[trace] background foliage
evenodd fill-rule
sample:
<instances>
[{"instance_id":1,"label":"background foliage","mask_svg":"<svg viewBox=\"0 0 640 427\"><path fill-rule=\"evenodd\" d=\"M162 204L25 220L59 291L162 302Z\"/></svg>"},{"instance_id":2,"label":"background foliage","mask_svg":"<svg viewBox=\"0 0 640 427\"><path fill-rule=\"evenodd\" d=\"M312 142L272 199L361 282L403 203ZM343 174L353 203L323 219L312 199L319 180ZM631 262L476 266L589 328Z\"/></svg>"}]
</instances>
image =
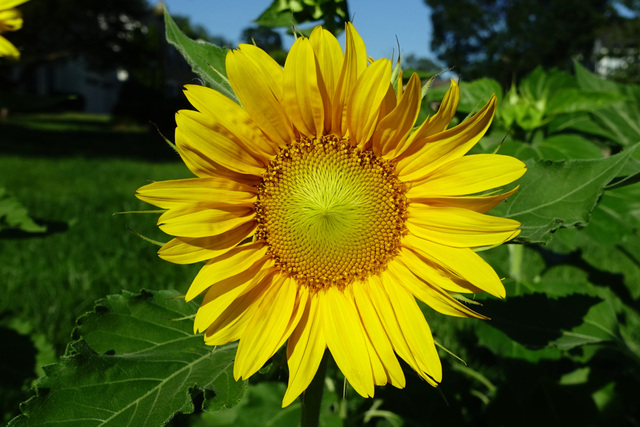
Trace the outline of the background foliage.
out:
<instances>
[{"instance_id":1,"label":"background foliage","mask_svg":"<svg viewBox=\"0 0 640 427\"><path fill-rule=\"evenodd\" d=\"M640 86L602 79L575 61L559 67L523 68L521 77L505 85L498 73L462 82L458 122L474 111L494 92L500 101L493 127L475 151L514 155L529 165L518 192L492 212L522 220L524 230L516 242L481 253L505 279L508 297L504 302L479 296L480 311L493 319L487 322L446 317L422 307L438 342L458 357L441 350L446 378L438 389L430 388L407 368L407 389L378 388L375 399L362 399L348 387L336 366L330 364L321 413L321 425L418 426L428 424L465 425L640 425L636 393L640 383L640 153ZM153 246L127 231L127 227L159 241L165 239L148 216L116 215L112 213L148 208L131 195L148 180L188 177L188 172L162 138L135 125L122 129L100 116L70 114L30 115L1 122L0 195L0 270L5 292L0 307L1 408L6 421L19 414L9 425L88 425L291 426L300 420L301 400L282 410L279 406L286 386L286 361L282 350L248 383L235 383L229 375L235 346L204 347L201 336L193 335L191 318L198 305L181 299L199 266L175 266L157 259ZM204 83L233 96L228 90L222 60L226 50L192 42L167 15L167 40L178 48ZM302 5L296 22L306 22L316 8L322 11L327 1L277 2L259 19L283 19L277 12ZM421 116L433 113L447 88L439 85L427 92ZM432 65L414 59L407 65L411 68ZM333 13L338 27L342 15Z\"/></svg>"},{"instance_id":2,"label":"background foliage","mask_svg":"<svg viewBox=\"0 0 640 427\"><path fill-rule=\"evenodd\" d=\"M638 83L637 77L631 76L638 63L637 36L640 24L637 18L640 7L637 1L631 0L515 0L511 1L495 0L460 0L455 7L445 0L423 0L431 7L433 28L432 49L443 63L454 67L467 80L490 76L505 86L521 79L538 65L546 68L557 67L566 71L571 70L573 57L591 65L603 55L624 58L630 62L631 66L619 69L615 77L635 79L626 81ZM602 41L609 49L605 52L599 52Z\"/></svg>"}]
</instances>

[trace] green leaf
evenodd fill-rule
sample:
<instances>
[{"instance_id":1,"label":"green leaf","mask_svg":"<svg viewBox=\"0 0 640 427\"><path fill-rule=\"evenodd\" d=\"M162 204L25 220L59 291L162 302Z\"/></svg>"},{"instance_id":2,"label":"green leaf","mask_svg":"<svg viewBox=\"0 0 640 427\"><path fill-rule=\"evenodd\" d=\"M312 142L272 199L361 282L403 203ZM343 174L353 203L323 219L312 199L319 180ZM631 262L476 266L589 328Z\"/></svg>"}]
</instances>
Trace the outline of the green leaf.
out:
<instances>
[{"instance_id":1,"label":"green leaf","mask_svg":"<svg viewBox=\"0 0 640 427\"><path fill-rule=\"evenodd\" d=\"M581 324L571 329L563 329L562 335L549 344L555 347L566 350L579 346L594 344L613 344L624 355L640 363L640 350L638 328L640 324L640 313L623 302L613 289L609 282L601 286L591 283L589 273L574 266L568 265L558 265L547 270L536 284L536 291L543 292L551 297L562 298L579 294L598 298L600 302L592 306L584 316ZM567 310L571 310L576 307L567 306Z\"/></svg>"},{"instance_id":2,"label":"green leaf","mask_svg":"<svg viewBox=\"0 0 640 427\"><path fill-rule=\"evenodd\" d=\"M568 115L561 115L553 118L547 125L548 132L551 134L567 131L576 131L609 139L611 135L609 131L594 121L590 114L586 113L576 113Z\"/></svg>"},{"instance_id":3,"label":"green leaf","mask_svg":"<svg viewBox=\"0 0 640 427\"><path fill-rule=\"evenodd\" d=\"M615 178L628 160L637 146L635 146L616 155L606 158L594 160L576 160L564 162L540 161L527 161L527 173L517 182L522 187L504 203L495 208L491 213L512 218L522 222L522 231L518 238L519 242L536 243L547 243L551 238L551 233L562 227L574 227L586 225L589 221L591 212L594 208L606 185Z\"/></svg>"},{"instance_id":4,"label":"green leaf","mask_svg":"<svg viewBox=\"0 0 640 427\"><path fill-rule=\"evenodd\" d=\"M293 12L300 12L303 8L302 2L296 1L274 0L268 8L262 12L262 13L254 22L260 26L273 27L288 27L294 24L297 24L293 17Z\"/></svg>"},{"instance_id":5,"label":"green leaf","mask_svg":"<svg viewBox=\"0 0 640 427\"><path fill-rule=\"evenodd\" d=\"M139 294L126 293L110 296L98 302L94 311L80 317L74 335L77 339L69 344L66 354L58 364L45 367L46 376L39 379L36 386L36 395L21 406L23 414L12 421L11 426L50 425L81 426L106 425L157 426L166 424L176 413L190 413L194 411L193 395L203 393L207 410L217 410L234 406L240 401L246 387L245 383L233 381L232 363L236 350L236 344L214 348L206 346L201 335L193 335L192 317L197 309L197 303L187 303L174 291L143 291Z\"/></svg>"},{"instance_id":6,"label":"green leaf","mask_svg":"<svg viewBox=\"0 0 640 427\"><path fill-rule=\"evenodd\" d=\"M520 82L519 89L524 96L528 96L535 100L546 104L551 94L554 94L561 90L569 88L575 88L577 85L574 77L565 72L559 71L554 69L546 71L539 66Z\"/></svg>"},{"instance_id":7,"label":"green leaf","mask_svg":"<svg viewBox=\"0 0 640 427\"><path fill-rule=\"evenodd\" d=\"M640 229L640 185L637 184L606 191L597 207L593 213L592 221L589 226L584 231L586 236L592 239L599 245L615 245L623 242L624 237L632 238L635 232Z\"/></svg>"},{"instance_id":8,"label":"green leaf","mask_svg":"<svg viewBox=\"0 0 640 427\"><path fill-rule=\"evenodd\" d=\"M513 156L523 160L533 159L538 160L542 159L556 161L586 159L599 159L603 157L601 150L597 146L587 139L578 134L562 134L554 135L540 141L535 141L530 144L525 142L509 139L503 143L499 150L500 154Z\"/></svg>"},{"instance_id":9,"label":"green leaf","mask_svg":"<svg viewBox=\"0 0 640 427\"><path fill-rule=\"evenodd\" d=\"M259 25L269 27L290 27L301 23L318 21L321 20L324 27L336 35L341 33L344 29L344 24L350 19L347 2L346 0L274 0L271 4L254 22ZM310 29L302 30L303 33L310 33Z\"/></svg>"},{"instance_id":10,"label":"green leaf","mask_svg":"<svg viewBox=\"0 0 640 427\"><path fill-rule=\"evenodd\" d=\"M611 273L613 277L609 279L611 285L624 286L620 291L634 299L640 298L640 242L640 237L638 233L640 226L640 184L606 191L594 212L590 223L581 233L571 236L572 240L568 245L575 250L579 249L584 260L599 271Z\"/></svg>"},{"instance_id":11,"label":"green leaf","mask_svg":"<svg viewBox=\"0 0 640 427\"><path fill-rule=\"evenodd\" d=\"M570 134L562 134L549 137L534 146L536 151L540 153L540 158L548 160L600 159L603 157L600 149L590 141L580 135Z\"/></svg>"},{"instance_id":12,"label":"green leaf","mask_svg":"<svg viewBox=\"0 0 640 427\"><path fill-rule=\"evenodd\" d=\"M562 354L558 349L552 348L548 348L536 349L528 348L499 329L494 327L491 319L486 322L478 322L475 333L478 338L478 344L488 349L496 355L500 356L501 358L518 359L524 360L535 363L541 360L557 360L561 358Z\"/></svg>"},{"instance_id":13,"label":"green leaf","mask_svg":"<svg viewBox=\"0 0 640 427\"><path fill-rule=\"evenodd\" d=\"M607 92L589 91L582 89L571 88L559 90L552 96L547 105L546 115L562 114L580 112L589 112L609 106L624 99L622 95L612 92Z\"/></svg>"},{"instance_id":14,"label":"green leaf","mask_svg":"<svg viewBox=\"0 0 640 427\"><path fill-rule=\"evenodd\" d=\"M39 233L46 232L46 226L35 223L28 213L27 209L13 196L9 194L5 188L0 187L0 231L11 229L17 229L25 232L34 233Z\"/></svg>"},{"instance_id":15,"label":"green leaf","mask_svg":"<svg viewBox=\"0 0 640 427\"><path fill-rule=\"evenodd\" d=\"M581 65L578 61L574 61L574 65L576 80L580 88L589 91L612 92L618 92L618 86L615 82L607 80L591 72Z\"/></svg>"},{"instance_id":16,"label":"green leaf","mask_svg":"<svg viewBox=\"0 0 640 427\"><path fill-rule=\"evenodd\" d=\"M502 90L499 83L495 80L487 78L482 78L468 83L464 82L460 82L460 99L458 107L458 111L464 113L469 113L477 111L485 105L494 93L498 99L499 104L502 99Z\"/></svg>"},{"instance_id":17,"label":"green leaf","mask_svg":"<svg viewBox=\"0 0 640 427\"><path fill-rule=\"evenodd\" d=\"M607 186L607 190L622 188L640 182L640 160L638 159L640 152L636 152L633 156L625 166L620 173L620 178L616 180Z\"/></svg>"},{"instance_id":18,"label":"green leaf","mask_svg":"<svg viewBox=\"0 0 640 427\"><path fill-rule=\"evenodd\" d=\"M206 412L201 415L202 426L231 427L237 426L248 427L260 427L264 426L277 427L288 427L300 424L302 403L302 398L298 399L285 408L280 407L287 387L283 382L262 382L248 385L246 392L238 405L230 409L213 413ZM339 397L337 391L325 387L322 398L319 427L326 427L341 426L342 424L336 409L338 407Z\"/></svg>"},{"instance_id":19,"label":"green leaf","mask_svg":"<svg viewBox=\"0 0 640 427\"><path fill-rule=\"evenodd\" d=\"M620 146L626 146L634 143L640 140L640 113L637 109L632 107L629 103L619 103L615 106L599 110L591 113L597 123L603 128L607 130L609 139ZM636 102L640 102L639 98Z\"/></svg>"},{"instance_id":20,"label":"green leaf","mask_svg":"<svg viewBox=\"0 0 640 427\"><path fill-rule=\"evenodd\" d=\"M284 427L298 424L301 416L301 404L297 401L285 408L280 407L284 396L286 385L282 383L268 382L249 385L241 402L233 408L215 413L204 413L201 418L209 425L222 426L262 427L266 425L275 427L280 426Z\"/></svg>"},{"instance_id":21,"label":"green leaf","mask_svg":"<svg viewBox=\"0 0 640 427\"><path fill-rule=\"evenodd\" d=\"M226 73L225 60L226 54L228 49L200 40L196 41L190 39L179 29L165 8L165 16L166 38L168 42L177 48L177 49L191 66L194 73L198 75L203 81L205 85L221 93L237 102L237 98L229 83Z\"/></svg>"},{"instance_id":22,"label":"green leaf","mask_svg":"<svg viewBox=\"0 0 640 427\"><path fill-rule=\"evenodd\" d=\"M625 100L613 105L590 113L594 122L600 130L595 134L602 134L602 130L606 131L606 136L617 144L624 146L633 144L640 140L640 87L631 85L622 85L607 81L591 73L583 67L576 63L575 68L576 76L579 86L584 90L614 93L621 97ZM590 125L585 129L577 128L575 129L587 131L594 126Z\"/></svg>"}]
</instances>

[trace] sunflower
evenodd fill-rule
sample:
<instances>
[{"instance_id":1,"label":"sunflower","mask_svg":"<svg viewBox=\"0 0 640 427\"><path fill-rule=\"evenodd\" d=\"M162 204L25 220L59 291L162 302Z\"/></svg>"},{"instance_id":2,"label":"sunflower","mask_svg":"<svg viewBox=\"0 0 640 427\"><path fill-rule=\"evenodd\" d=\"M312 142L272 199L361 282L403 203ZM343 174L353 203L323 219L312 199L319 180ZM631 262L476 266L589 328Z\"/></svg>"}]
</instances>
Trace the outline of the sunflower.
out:
<instances>
[{"instance_id":1,"label":"sunflower","mask_svg":"<svg viewBox=\"0 0 640 427\"><path fill-rule=\"evenodd\" d=\"M402 389L406 382L397 355L434 387L442 380L442 369L431 332L416 298L441 313L453 316L485 318L460 301L460 294L484 292L503 298L506 292L496 272L472 249L498 245L518 236L519 222L485 214L515 191L491 190L511 183L525 173L525 164L512 157L495 154L465 155L487 131L496 109L495 95L476 114L449 130L459 99L459 87L453 80L436 114L414 127L421 104L421 81L415 73L404 86L401 75L394 91L391 60L368 60L363 41L351 24L347 24L344 54L336 38L320 27L295 41L282 68L260 48L244 44L226 55L226 72L240 105L210 88L186 85L186 97L198 111L182 110L177 113L175 139L178 152L196 178L157 182L139 188L136 197L164 209L158 221L159 228L175 237L158 251L161 258L179 264L206 262L187 291L186 301L205 293L193 326L210 346L239 341L234 367L235 379L246 379L260 369L286 341L289 375L283 406L288 405L308 387L327 348L352 387L363 396L373 396L375 385L391 384Z\"/></svg>"},{"instance_id":2,"label":"sunflower","mask_svg":"<svg viewBox=\"0 0 640 427\"><path fill-rule=\"evenodd\" d=\"M19 30L22 26L23 21L20 11L13 8L29 0L0 0L0 34L10 31L14 31ZM0 57L4 56L16 59L20 58L20 53L12 43L2 36L0 36Z\"/></svg>"}]
</instances>

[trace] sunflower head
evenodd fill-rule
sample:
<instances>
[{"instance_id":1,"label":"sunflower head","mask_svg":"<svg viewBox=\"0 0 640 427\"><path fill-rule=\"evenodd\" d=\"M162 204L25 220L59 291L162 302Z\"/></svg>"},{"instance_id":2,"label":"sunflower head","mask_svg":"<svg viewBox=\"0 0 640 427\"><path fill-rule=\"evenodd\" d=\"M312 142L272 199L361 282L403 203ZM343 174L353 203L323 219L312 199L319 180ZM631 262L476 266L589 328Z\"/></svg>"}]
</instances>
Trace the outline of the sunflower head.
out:
<instances>
[{"instance_id":1,"label":"sunflower head","mask_svg":"<svg viewBox=\"0 0 640 427\"><path fill-rule=\"evenodd\" d=\"M174 263L206 262L186 293L187 301L205 293L195 321L195 330L204 332L206 344L219 345L240 340L233 371L236 378L247 378L261 368L286 341L290 382L282 405L288 405L309 385L327 348L354 389L363 396L373 396L375 385L405 386L405 379L397 355L434 387L442 380L442 369L428 325L416 299L449 316L483 317L454 297L461 293L487 292L501 298L506 292L494 270L474 252L474 248L496 246L518 235L519 222L485 214L516 190L500 190L526 172L522 161L496 154L467 154L489 128L497 104L493 95L479 112L456 126L450 127L459 99L459 86L453 81L436 114L416 124L421 102L422 83L415 73L404 85L401 75L394 90L390 60L368 60L364 43L352 25L347 23L345 51L331 34L318 26L308 38L297 38L283 68L256 46L243 45L226 56L227 75L240 105L209 88L187 85L186 96L197 111L183 110L177 113L176 145L180 155L196 178L157 182L140 188L136 196L165 210L157 222L163 231L176 237L160 249L159 256Z\"/></svg>"}]
</instances>

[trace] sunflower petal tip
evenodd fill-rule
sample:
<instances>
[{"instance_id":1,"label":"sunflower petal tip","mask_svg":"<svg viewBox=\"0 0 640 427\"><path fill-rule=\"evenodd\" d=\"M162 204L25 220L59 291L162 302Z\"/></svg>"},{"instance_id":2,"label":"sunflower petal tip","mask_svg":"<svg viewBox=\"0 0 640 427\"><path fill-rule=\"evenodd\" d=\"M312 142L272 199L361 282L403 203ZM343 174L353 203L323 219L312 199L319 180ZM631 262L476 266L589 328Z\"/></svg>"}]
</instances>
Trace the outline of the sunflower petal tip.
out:
<instances>
[{"instance_id":1,"label":"sunflower petal tip","mask_svg":"<svg viewBox=\"0 0 640 427\"><path fill-rule=\"evenodd\" d=\"M235 381L237 382L244 379L242 373L240 369L240 364L236 355L236 359L234 360L233 367L233 376Z\"/></svg>"},{"instance_id":2,"label":"sunflower petal tip","mask_svg":"<svg viewBox=\"0 0 640 427\"><path fill-rule=\"evenodd\" d=\"M288 387L283 398L282 402L281 407L284 408L288 406L292 403L298 398L299 394L296 394L292 392L290 392L291 388Z\"/></svg>"}]
</instances>

